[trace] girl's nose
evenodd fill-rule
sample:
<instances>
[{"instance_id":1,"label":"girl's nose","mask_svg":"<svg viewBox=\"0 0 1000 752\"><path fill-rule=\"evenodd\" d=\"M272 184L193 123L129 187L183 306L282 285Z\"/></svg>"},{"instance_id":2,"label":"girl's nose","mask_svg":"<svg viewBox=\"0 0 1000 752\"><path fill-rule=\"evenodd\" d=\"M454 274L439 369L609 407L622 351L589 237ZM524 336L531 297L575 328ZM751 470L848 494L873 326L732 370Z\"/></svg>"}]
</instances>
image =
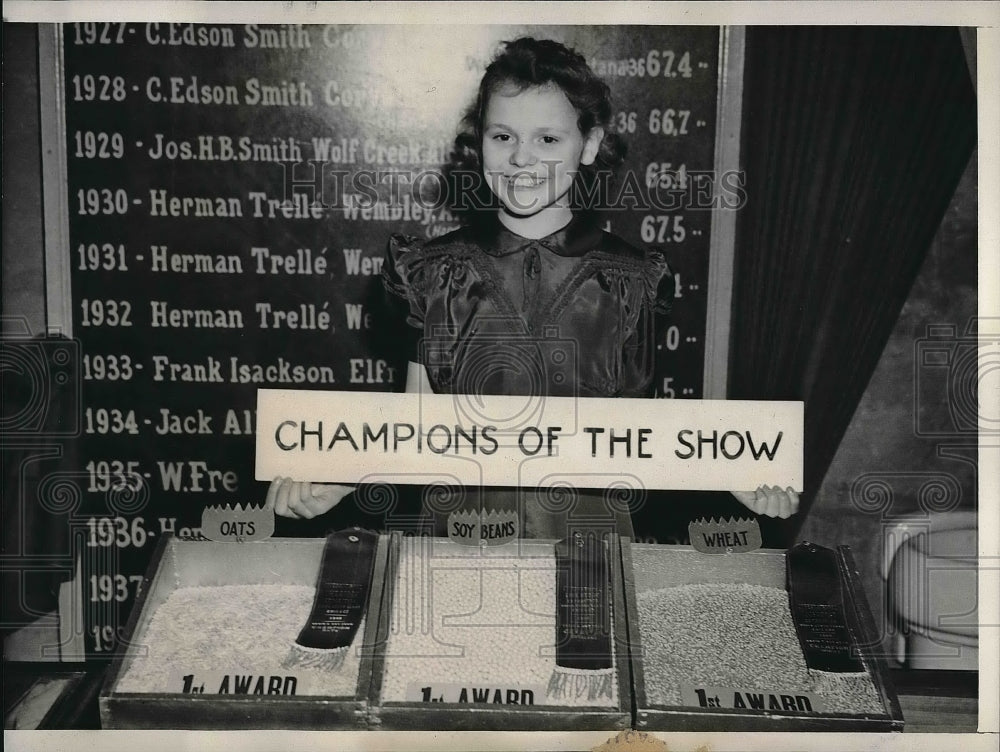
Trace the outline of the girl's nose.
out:
<instances>
[{"instance_id":1,"label":"girl's nose","mask_svg":"<svg viewBox=\"0 0 1000 752\"><path fill-rule=\"evenodd\" d=\"M529 144L519 141L512 152L510 160L512 164L519 167L523 167L534 163L535 159Z\"/></svg>"}]
</instances>

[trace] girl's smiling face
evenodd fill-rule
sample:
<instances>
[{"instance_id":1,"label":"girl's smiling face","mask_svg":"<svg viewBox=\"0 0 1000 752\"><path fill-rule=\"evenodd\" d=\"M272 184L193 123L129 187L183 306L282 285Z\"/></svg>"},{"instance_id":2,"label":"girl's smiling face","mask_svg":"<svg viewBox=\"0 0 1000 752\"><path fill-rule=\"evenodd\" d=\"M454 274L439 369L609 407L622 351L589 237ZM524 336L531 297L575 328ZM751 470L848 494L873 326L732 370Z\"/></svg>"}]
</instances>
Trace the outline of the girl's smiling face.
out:
<instances>
[{"instance_id":1,"label":"girl's smiling face","mask_svg":"<svg viewBox=\"0 0 1000 752\"><path fill-rule=\"evenodd\" d=\"M522 227L530 227L532 235L539 237L557 230L569 220L570 210L568 195L580 165L593 164L604 135L603 129L597 126L587 134L580 133L577 112L562 90L555 84L520 89L513 86L502 87L490 96L484 114L482 152L485 177L502 204L501 221L516 232Z\"/></svg>"}]
</instances>

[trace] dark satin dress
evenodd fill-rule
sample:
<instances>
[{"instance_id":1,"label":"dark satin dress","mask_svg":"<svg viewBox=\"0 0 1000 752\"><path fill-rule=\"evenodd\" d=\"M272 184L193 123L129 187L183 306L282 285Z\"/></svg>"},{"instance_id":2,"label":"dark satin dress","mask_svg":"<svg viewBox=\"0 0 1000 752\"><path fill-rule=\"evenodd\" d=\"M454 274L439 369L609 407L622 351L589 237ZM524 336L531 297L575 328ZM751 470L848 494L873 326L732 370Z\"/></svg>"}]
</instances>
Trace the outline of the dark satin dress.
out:
<instances>
[{"instance_id":1,"label":"dark satin dress","mask_svg":"<svg viewBox=\"0 0 1000 752\"><path fill-rule=\"evenodd\" d=\"M661 252L638 250L617 237L601 230L591 216L576 214L565 228L538 240L526 239L506 229L495 218L475 228L464 228L428 242L397 234L391 238L382 277L389 299L413 330L411 360L423 364L435 393L525 396L526 401L547 396L582 397L649 397L654 372L656 320L667 313L673 286L671 273ZM589 487L540 490L514 488L462 489L445 500L423 507L434 519L435 534L443 534L448 514L456 509L516 509L522 537L564 538L570 526L611 527L624 534L632 534L629 510L637 495L613 486L606 474Z\"/></svg>"}]
</instances>

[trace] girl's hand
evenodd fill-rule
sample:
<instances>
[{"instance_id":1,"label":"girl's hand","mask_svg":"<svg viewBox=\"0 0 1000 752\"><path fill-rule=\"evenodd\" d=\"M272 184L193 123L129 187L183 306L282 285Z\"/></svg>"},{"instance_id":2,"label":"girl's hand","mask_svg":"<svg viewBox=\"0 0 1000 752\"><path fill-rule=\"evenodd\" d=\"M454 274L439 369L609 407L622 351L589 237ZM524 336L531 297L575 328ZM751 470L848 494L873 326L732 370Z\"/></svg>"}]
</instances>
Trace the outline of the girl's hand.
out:
<instances>
[{"instance_id":1,"label":"girl's hand","mask_svg":"<svg viewBox=\"0 0 1000 752\"><path fill-rule=\"evenodd\" d=\"M311 519L328 511L335 506L355 488L351 486L328 484L314 484L310 482L298 482L286 477L276 477L269 487L266 498L265 506L273 508L275 514L298 519Z\"/></svg>"},{"instance_id":2,"label":"girl's hand","mask_svg":"<svg viewBox=\"0 0 1000 752\"><path fill-rule=\"evenodd\" d=\"M799 506L799 495L790 487L783 490L778 486L761 486L755 491L735 491L731 492L742 504L758 515L782 518L787 518L796 513Z\"/></svg>"}]
</instances>

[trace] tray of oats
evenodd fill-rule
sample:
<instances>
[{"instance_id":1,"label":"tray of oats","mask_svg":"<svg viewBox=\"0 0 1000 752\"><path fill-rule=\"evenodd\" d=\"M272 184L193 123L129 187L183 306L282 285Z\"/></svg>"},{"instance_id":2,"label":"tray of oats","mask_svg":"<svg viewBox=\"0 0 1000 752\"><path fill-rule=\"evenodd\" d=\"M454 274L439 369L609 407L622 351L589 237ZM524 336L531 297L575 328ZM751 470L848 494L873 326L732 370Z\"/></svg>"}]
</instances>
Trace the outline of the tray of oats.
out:
<instances>
[{"instance_id":1,"label":"tray of oats","mask_svg":"<svg viewBox=\"0 0 1000 752\"><path fill-rule=\"evenodd\" d=\"M630 543L626 538L621 544L635 695L636 727L643 730L849 731L902 731L903 719L885 662L878 656L878 637L848 548L842 546L835 552L845 629L850 670L819 670L807 663L786 589L786 551L773 549L731 554L703 554L689 547Z\"/></svg>"},{"instance_id":2,"label":"tray of oats","mask_svg":"<svg viewBox=\"0 0 1000 752\"><path fill-rule=\"evenodd\" d=\"M378 601L389 538L368 533L370 546L363 564L369 587L355 588L351 624L336 624L344 647L332 652L299 647L303 626L314 623L317 587L324 555L325 539L274 539L236 543L185 541L167 535L159 542L99 699L102 725L107 728L250 729L255 728L354 729L367 727L367 701L371 677L371 648L377 623ZM348 613L341 602L333 602L334 615ZM319 629L330 626L319 620Z\"/></svg>"},{"instance_id":3,"label":"tray of oats","mask_svg":"<svg viewBox=\"0 0 1000 752\"><path fill-rule=\"evenodd\" d=\"M396 536L389 551L373 675L370 711L374 725L386 729L449 729L550 730L627 728L631 722L630 679L617 537L595 538L586 567L577 571L556 555L571 550L569 542L522 539L498 546L469 546L441 538Z\"/></svg>"}]
</instances>

